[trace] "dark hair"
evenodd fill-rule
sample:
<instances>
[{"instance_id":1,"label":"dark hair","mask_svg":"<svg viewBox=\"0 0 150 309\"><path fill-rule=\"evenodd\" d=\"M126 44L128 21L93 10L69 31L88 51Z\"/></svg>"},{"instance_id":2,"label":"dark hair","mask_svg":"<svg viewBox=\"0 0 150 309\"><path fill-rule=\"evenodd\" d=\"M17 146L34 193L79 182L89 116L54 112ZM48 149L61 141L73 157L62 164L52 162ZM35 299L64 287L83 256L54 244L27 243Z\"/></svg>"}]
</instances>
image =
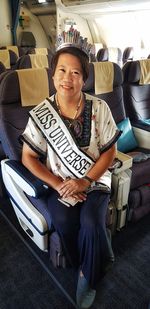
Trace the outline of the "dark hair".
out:
<instances>
[{"instance_id":1,"label":"dark hair","mask_svg":"<svg viewBox=\"0 0 150 309\"><path fill-rule=\"evenodd\" d=\"M89 74L89 61L88 57L83 51L78 48L74 47L66 47L59 50L53 55L51 63L52 70L52 74L54 75L58 61L60 55L66 53L76 56L79 60L81 64L83 77L84 83L87 79Z\"/></svg>"}]
</instances>

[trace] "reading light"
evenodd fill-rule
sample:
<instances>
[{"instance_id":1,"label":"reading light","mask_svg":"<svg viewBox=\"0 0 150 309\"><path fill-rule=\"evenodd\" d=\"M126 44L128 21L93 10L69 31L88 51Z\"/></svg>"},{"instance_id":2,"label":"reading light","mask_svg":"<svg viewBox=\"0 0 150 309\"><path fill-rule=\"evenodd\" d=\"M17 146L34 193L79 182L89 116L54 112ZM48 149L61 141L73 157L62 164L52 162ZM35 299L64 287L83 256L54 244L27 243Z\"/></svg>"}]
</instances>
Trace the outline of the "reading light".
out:
<instances>
[{"instance_id":1,"label":"reading light","mask_svg":"<svg viewBox=\"0 0 150 309\"><path fill-rule=\"evenodd\" d=\"M39 3L45 3L47 1L45 0L38 0Z\"/></svg>"}]
</instances>

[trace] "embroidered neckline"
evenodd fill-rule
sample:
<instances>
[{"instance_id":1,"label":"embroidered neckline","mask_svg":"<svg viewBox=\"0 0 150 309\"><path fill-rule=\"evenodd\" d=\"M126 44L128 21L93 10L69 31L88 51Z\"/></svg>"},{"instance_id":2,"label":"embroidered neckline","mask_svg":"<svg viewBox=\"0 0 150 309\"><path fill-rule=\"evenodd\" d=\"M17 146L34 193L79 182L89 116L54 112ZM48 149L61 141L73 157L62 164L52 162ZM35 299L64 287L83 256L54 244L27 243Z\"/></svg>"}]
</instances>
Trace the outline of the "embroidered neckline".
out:
<instances>
[{"instance_id":1,"label":"embroidered neckline","mask_svg":"<svg viewBox=\"0 0 150 309\"><path fill-rule=\"evenodd\" d=\"M80 148L81 147L85 147L89 146L90 142L91 134L91 127L92 109L92 100L86 99L86 97L84 93L83 92L84 100L84 107L81 114L76 119L72 119L62 115L61 116L65 122L69 130L71 130L71 132L76 140ZM82 131L80 135L79 133L77 137L77 135L74 129L74 128L76 125L81 126L82 124ZM54 95L54 100L53 102L56 109L58 112L58 108Z\"/></svg>"},{"instance_id":2,"label":"embroidered neckline","mask_svg":"<svg viewBox=\"0 0 150 309\"><path fill-rule=\"evenodd\" d=\"M80 109L83 97L82 92L81 91L80 98L80 99L77 105L75 113L73 117L74 118L69 118L70 119L74 121L76 118L78 114L79 110ZM55 96L55 100L58 110L59 113L62 117L66 117L63 115L61 109L59 102L57 92ZM69 117L67 117L65 118L67 118Z\"/></svg>"}]
</instances>

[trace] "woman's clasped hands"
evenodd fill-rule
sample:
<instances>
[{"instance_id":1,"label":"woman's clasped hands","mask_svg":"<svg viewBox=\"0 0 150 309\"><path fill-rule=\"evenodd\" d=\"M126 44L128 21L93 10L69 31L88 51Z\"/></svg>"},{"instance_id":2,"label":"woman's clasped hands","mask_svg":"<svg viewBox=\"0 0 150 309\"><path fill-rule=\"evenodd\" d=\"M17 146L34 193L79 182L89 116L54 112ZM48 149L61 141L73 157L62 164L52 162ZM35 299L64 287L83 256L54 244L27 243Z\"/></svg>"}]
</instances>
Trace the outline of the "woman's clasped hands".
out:
<instances>
[{"instance_id":1,"label":"woman's clasped hands","mask_svg":"<svg viewBox=\"0 0 150 309\"><path fill-rule=\"evenodd\" d=\"M80 202L82 202L86 200L86 191L89 186L89 184L86 180L82 178L78 179L67 178L58 186L57 190L60 195L61 198L65 198L72 197L76 200Z\"/></svg>"}]
</instances>

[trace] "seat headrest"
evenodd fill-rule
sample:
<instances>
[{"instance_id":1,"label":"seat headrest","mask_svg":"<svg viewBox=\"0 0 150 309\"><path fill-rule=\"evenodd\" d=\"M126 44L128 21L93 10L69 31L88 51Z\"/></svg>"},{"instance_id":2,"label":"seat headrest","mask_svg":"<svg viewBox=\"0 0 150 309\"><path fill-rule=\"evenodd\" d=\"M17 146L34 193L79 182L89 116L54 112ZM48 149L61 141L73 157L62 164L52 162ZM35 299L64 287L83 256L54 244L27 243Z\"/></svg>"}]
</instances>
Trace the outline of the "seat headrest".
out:
<instances>
[{"instance_id":1,"label":"seat headrest","mask_svg":"<svg viewBox=\"0 0 150 309\"><path fill-rule=\"evenodd\" d=\"M94 92L94 66L92 62L90 63L89 64L89 73L88 78L85 83L85 85L84 85L82 90L85 92Z\"/></svg>"},{"instance_id":2,"label":"seat headrest","mask_svg":"<svg viewBox=\"0 0 150 309\"><path fill-rule=\"evenodd\" d=\"M27 54L29 55L25 55L19 58L16 64L16 69L20 69L35 68L47 68L51 67L51 63L52 57L51 55L35 54Z\"/></svg>"},{"instance_id":3,"label":"seat headrest","mask_svg":"<svg viewBox=\"0 0 150 309\"><path fill-rule=\"evenodd\" d=\"M17 56L18 59L19 57L19 51L18 47L14 45L9 45L11 46L7 46L7 50L10 50L14 52Z\"/></svg>"},{"instance_id":4,"label":"seat headrest","mask_svg":"<svg viewBox=\"0 0 150 309\"><path fill-rule=\"evenodd\" d=\"M6 68L4 64L0 61L0 74L6 71Z\"/></svg>"},{"instance_id":5,"label":"seat headrest","mask_svg":"<svg viewBox=\"0 0 150 309\"><path fill-rule=\"evenodd\" d=\"M132 83L145 84L149 84L150 82L150 59L144 59L142 60L138 60L125 63L125 64L122 69L123 73L124 82L127 83Z\"/></svg>"},{"instance_id":6,"label":"seat headrest","mask_svg":"<svg viewBox=\"0 0 150 309\"><path fill-rule=\"evenodd\" d=\"M108 48L103 48L99 49L99 51L97 53L97 57L96 55L97 61L108 61Z\"/></svg>"},{"instance_id":7,"label":"seat headrest","mask_svg":"<svg viewBox=\"0 0 150 309\"><path fill-rule=\"evenodd\" d=\"M111 67L111 69L113 73L113 75L111 74L109 79L111 83L111 91L113 91L113 88L117 87L122 85L123 79L122 71L119 65L115 63L107 62L96 62L96 66L98 66L99 67L96 74L97 74L97 84L100 84L101 82L101 77L103 80L103 84L105 88L102 92L104 93L106 89L106 92L110 92L110 86L108 83L107 74L110 63L112 64ZM83 91L87 92L91 92L96 94L95 87L95 71L94 66L95 62L89 64L89 75L87 80L83 88ZM101 85L98 86L101 88ZM104 76L104 80L103 78Z\"/></svg>"},{"instance_id":8,"label":"seat headrest","mask_svg":"<svg viewBox=\"0 0 150 309\"><path fill-rule=\"evenodd\" d=\"M39 54L46 55L51 54L51 53L50 49L46 48L35 48L34 51L35 49L35 54Z\"/></svg>"},{"instance_id":9,"label":"seat headrest","mask_svg":"<svg viewBox=\"0 0 150 309\"><path fill-rule=\"evenodd\" d=\"M123 63L124 63L130 60L133 60L134 54L134 48L132 47L128 47L124 49L123 56L122 55Z\"/></svg>"},{"instance_id":10,"label":"seat headrest","mask_svg":"<svg viewBox=\"0 0 150 309\"><path fill-rule=\"evenodd\" d=\"M139 84L142 85L150 84L150 60L148 59L142 59L144 60L139 60L140 68L140 77Z\"/></svg>"},{"instance_id":11,"label":"seat headrest","mask_svg":"<svg viewBox=\"0 0 150 309\"><path fill-rule=\"evenodd\" d=\"M120 48L114 47L109 47L108 50L108 59L109 61L117 63L121 61L122 59L122 52Z\"/></svg>"},{"instance_id":12,"label":"seat headrest","mask_svg":"<svg viewBox=\"0 0 150 309\"><path fill-rule=\"evenodd\" d=\"M15 65L17 61L17 55L12 50L2 49L0 51L0 60L8 70L9 69L10 69L12 65L13 67L14 63Z\"/></svg>"},{"instance_id":13,"label":"seat headrest","mask_svg":"<svg viewBox=\"0 0 150 309\"><path fill-rule=\"evenodd\" d=\"M95 94L100 94L104 93L111 92L113 91L113 87L114 73L113 63L108 61L106 62L95 62L94 65L95 83Z\"/></svg>"},{"instance_id":14,"label":"seat headrest","mask_svg":"<svg viewBox=\"0 0 150 309\"><path fill-rule=\"evenodd\" d=\"M110 47L106 48L102 48L98 51L97 56L97 61L108 61L117 63L121 65L122 59L122 52L120 48L116 47Z\"/></svg>"},{"instance_id":15,"label":"seat headrest","mask_svg":"<svg viewBox=\"0 0 150 309\"><path fill-rule=\"evenodd\" d=\"M36 41L34 36L32 32L27 31L23 31L22 33L21 31L20 38L20 46L23 47L34 47L35 49L36 45Z\"/></svg>"},{"instance_id":16,"label":"seat headrest","mask_svg":"<svg viewBox=\"0 0 150 309\"><path fill-rule=\"evenodd\" d=\"M7 74L3 73L3 77L0 84L0 94L1 92L0 101L0 105L12 104L25 105L25 104L30 105L34 105L39 103L44 100L46 96L51 96L55 91L55 90L52 78L52 74L51 69L44 69L30 69L11 71L7 72Z\"/></svg>"},{"instance_id":17,"label":"seat headrest","mask_svg":"<svg viewBox=\"0 0 150 309\"><path fill-rule=\"evenodd\" d=\"M9 46L4 46L0 48L0 49L5 50L3 49L11 50L17 55L17 59L18 58L24 54L24 53L23 49L19 46L13 45L7 45Z\"/></svg>"},{"instance_id":18,"label":"seat headrest","mask_svg":"<svg viewBox=\"0 0 150 309\"><path fill-rule=\"evenodd\" d=\"M122 78L122 73L121 69L117 63L115 63L107 61L108 62L95 62L94 65L95 84L95 94L100 94L105 93L112 92L114 87L116 87L122 84L123 79Z\"/></svg>"}]
</instances>

